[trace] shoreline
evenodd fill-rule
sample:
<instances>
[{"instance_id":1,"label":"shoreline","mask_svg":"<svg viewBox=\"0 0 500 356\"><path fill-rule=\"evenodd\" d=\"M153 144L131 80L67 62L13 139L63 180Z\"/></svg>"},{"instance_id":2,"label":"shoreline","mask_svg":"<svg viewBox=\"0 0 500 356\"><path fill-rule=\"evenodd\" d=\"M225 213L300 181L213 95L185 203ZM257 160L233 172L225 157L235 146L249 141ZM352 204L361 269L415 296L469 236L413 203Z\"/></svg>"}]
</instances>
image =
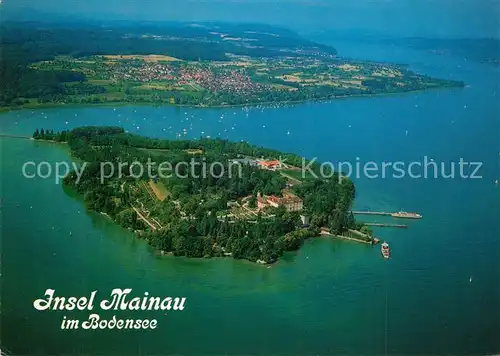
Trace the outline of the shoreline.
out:
<instances>
[{"instance_id":1,"label":"shoreline","mask_svg":"<svg viewBox=\"0 0 500 356\"><path fill-rule=\"evenodd\" d=\"M278 102L272 101L235 104L207 105L174 104L166 103L137 102L121 101L115 101L95 103L42 103L19 106L10 106L0 107L0 114L21 110L37 110L47 108L73 107L130 106L168 107L188 108L199 109L221 109L264 106L271 107L277 105L278 107L288 105L297 105L311 103L319 103L324 104L333 100L342 100L360 98L372 98L396 96L408 94L425 92L429 91L464 88L466 84L460 85L453 85L396 92L392 92L369 94L359 94L335 96L330 98L312 99L307 99L291 101L282 101Z\"/></svg>"},{"instance_id":2,"label":"shoreline","mask_svg":"<svg viewBox=\"0 0 500 356\"><path fill-rule=\"evenodd\" d=\"M5 133L0 133L0 139L5 138L13 139L26 140L49 143L54 144L66 144L69 142L65 141L58 141L52 140L40 139L32 137L20 135L16 135Z\"/></svg>"},{"instance_id":3,"label":"shoreline","mask_svg":"<svg viewBox=\"0 0 500 356\"><path fill-rule=\"evenodd\" d=\"M365 240L363 239L350 236L340 235L331 234L329 231L323 230L320 233L319 237L330 237L357 242L367 244L372 246L377 244L380 242L378 238L371 236L372 241ZM348 232L356 234L359 236L362 236L371 237L365 234L364 234L357 230L348 230Z\"/></svg>"},{"instance_id":4,"label":"shoreline","mask_svg":"<svg viewBox=\"0 0 500 356\"><path fill-rule=\"evenodd\" d=\"M341 235L328 235L330 236L341 239L352 241L366 244L370 245L374 245L377 243L374 241L371 242L360 239L355 238Z\"/></svg>"}]
</instances>

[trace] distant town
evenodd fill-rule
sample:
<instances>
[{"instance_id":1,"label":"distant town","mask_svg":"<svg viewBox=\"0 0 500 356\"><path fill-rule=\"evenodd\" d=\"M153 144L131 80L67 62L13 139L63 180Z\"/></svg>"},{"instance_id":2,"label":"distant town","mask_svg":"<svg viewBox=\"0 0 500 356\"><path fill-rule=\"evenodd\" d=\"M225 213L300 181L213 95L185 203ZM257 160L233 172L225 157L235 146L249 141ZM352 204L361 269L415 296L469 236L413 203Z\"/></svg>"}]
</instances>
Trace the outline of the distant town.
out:
<instances>
[{"instance_id":1,"label":"distant town","mask_svg":"<svg viewBox=\"0 0 500 356\"><path fill-rule=\"evenodd\" d=\"M368 96L447 87L463 86L462 82L434 78L416 73L401 65L340 58L335 48L306 39L290 31L262 25L248 25L244 27L228 24L213 24L173 26L140 26L129 28L103 28L90 23L85 25L86 31L72 28L51 28L34 23L19 29L15 24L2 25L2 63L14 76L6 76L0 84L0 107L6 108L48 105L118 103L147 103L151 105L174 105L202 107L293 104L308 101L323 101L354 96Z\"/></svg>"},{"instance_id":2,"label":"distant town","mask_svg":"<svg viewBox=\"0 0 500 356\"><path fill-rule=\"evenodd\" d=\"M170 104L200 106L216 106L247 105L272 102L276 103L297 102L309 100L323 100L356 95L373 95L385 93L393 93L458 85L458 83L435 79L412 72L403 67L394 65L349 61L338 59L331 55L327 58L302 56L298 57L254 58L246 56L229 55L230 61L187 61L164 55L105 55L79 58L60 56L53 60L34 63L31 68L38 71L47 71L70 70L75 73L82 73L86 79L65 83L65 93L51 97L40 97L37 102L92 103L115 102L149 102L159 104Z\"/></svg>"}]
</instances>

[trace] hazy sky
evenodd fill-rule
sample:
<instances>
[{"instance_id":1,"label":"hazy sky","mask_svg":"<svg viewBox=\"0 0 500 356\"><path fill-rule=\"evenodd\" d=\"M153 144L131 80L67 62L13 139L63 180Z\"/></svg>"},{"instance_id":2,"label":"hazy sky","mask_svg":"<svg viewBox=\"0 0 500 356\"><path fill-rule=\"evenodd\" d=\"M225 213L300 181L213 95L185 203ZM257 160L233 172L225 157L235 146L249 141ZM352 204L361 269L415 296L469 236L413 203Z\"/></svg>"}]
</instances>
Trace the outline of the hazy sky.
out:
<instances>
[{"instance_id":1,"label":"hazy sky","mask_svg":"<svg viewBox=\"0 0 500 356\"><path fill-rule=\"evenodd\" d=\"M102 19L178 20L183 21L210 21L214 20L248 22L260 22L281 25L294 29L305 30L327 29L332 30L349 30L353 29L374 31L389 34L408 36L471 37L500 37L500 0L269 0L265 1L259 0L4 0L3 6L11 10L31 12L31 10L62 13L70 16L75 14Z\"/></svg>"}]
</instances>

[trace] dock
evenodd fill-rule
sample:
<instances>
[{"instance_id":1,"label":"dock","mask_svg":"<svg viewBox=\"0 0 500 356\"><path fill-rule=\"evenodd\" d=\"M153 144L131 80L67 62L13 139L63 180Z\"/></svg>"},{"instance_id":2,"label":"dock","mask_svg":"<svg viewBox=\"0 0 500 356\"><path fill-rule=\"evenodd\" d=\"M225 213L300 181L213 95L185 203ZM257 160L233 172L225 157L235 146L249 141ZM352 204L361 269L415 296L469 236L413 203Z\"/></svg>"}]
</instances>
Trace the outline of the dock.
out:
<instances>
[{"instance_id":1,"label":"dock","mask_svg":"<svg viewBox=\"0 0 500 356\"><path fill-rule=\"evenodd\" d=\"M396 224L378 223L362 223L367 226L377 227L381 227L398 228L408 228L408 226L403 224Z\"/></svg>"},{"instance_id":2,"label":"dock","mask_svg":"<svg viewBox=\"0 0 500 356\"><path fill-rule=\"evenodd\" d=\"M407 219L421 219L422 217L423 216L418 213L408 212L399 211L401 212L387 212L367 211L353 211L351 212L355 215L362 215L383 216L390 216L394 218Z\"/></svg>"}]
</instances>

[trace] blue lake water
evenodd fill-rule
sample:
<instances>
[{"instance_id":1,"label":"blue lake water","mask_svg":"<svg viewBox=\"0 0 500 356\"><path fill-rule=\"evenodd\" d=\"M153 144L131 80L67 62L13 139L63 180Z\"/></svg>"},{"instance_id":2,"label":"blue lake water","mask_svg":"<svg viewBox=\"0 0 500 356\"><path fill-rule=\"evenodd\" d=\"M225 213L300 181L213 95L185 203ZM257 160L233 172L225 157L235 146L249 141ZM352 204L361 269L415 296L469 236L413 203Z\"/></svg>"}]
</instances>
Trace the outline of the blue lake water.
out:
<instances>
[{"instance_id":1,"label":"blue lake water","mask_svg":"<svg viewBox=\"0 0 500 356\"><path fill-rule=\"evenodd\" d=\"M1 133L31 135L35 128L62 129L85 125L119 125L134 133L165 138L210 136L241 140L330 162L422 162L425 156L449 168L453 161L481 162L480 179L410 179L353 177L357 189L356 208L389 211L403 210L421 212L423 220L408 222L408 230L378 229L375 234L391 244L393 259L383 262L378 249L349 242L326 239L309 240L299 252L288 255L270 269L231 259L195 260L159 257L146 244L100 216L85 211L82 203L48 179L27 180L21 176L21 166L26 160L55 162L70 159L62 146L16 139L1 138L2 226L2 345L16 354L80 353L89 354L278 354L462 354L499 352L497 332L500 327L500 232L500 187L493 182L500 177L500 120L498 100L500 69L471 61L397 47L336 42L335 46L343 56L408 64L413 70L438 77L465 81L467 87L371 98L344 99L277 108L203 109L137 106L75 107L14 111L0 115ZM137 294L188 296L187 310L168 314L141 312L126 316L157 318L160 326L155 331L66 331L59 328L64 312L38 312L31 306L34 299L41 297L48 287L64 295L86 295L97 289L101 298L115 288L132 287ZM66 316L85 319L86 312ZM384 222L389 218L359 219Z\"/></svg>"}]
</instances>

